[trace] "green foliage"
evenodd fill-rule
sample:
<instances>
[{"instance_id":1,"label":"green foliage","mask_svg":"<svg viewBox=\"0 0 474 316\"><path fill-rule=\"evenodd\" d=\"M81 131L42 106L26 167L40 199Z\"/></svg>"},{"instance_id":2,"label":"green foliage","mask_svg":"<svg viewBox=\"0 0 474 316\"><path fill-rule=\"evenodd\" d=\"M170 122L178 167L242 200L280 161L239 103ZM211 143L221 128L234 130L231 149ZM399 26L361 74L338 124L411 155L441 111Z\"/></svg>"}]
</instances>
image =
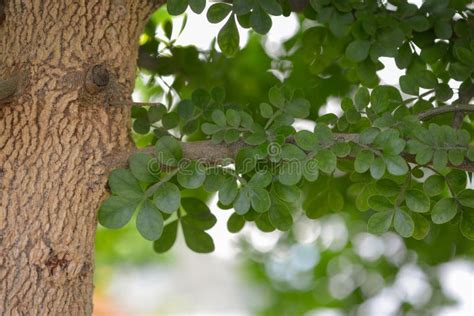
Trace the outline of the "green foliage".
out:
<instances>
[{"instance_id":1,"label":"green foliage","mask_svg":"<svg viewBox=\"0 0 474 316\"><path fill-rule=\"evenodd\" d=\"M473 85L474 37L467 29L467 21L472 21L472 12L464 8L467 2L449 3L441 10L427 0L420 9L403 1L390 1L391 9L377 1L310 1L301 18L309 25L285 45L288 55L284 59L294 64L293 73L281 84L266 76L272 62L251 39L247 47L256 58L252 60L239 49L238 25L264 35L271 27L271 16L287 15L292 11L284 1L235 0L231 3L213 3L206 14L211 23L223 22L216 41L226 58L214 49L201 55L195 48L174 47L169 24L162 25L169 40L163 42L171 56L155 56L157 43L150 31L142 46L148 57L154 58L158 68L143 65L142 70L165 76L176 76L171 89L181 93L179 98L168 92L168 103L132 109L134 136L145 145L154 145L154 155L139 153L130 157L129 168L112 171L109 182L112 195L99 210L99 222L106 227L119 228L126 224L137 211L137 229L146 239L155 240L154 248L158 253L171 249L180 226L187 245L196 252L210 252L214 247L212 239L206 232L216 222L204 201L217 192L220 208L233 210L228 222L228 231L236 233L251 221L262 231L288 231L302 209L308 218L315 219L332 212L343 212L352 203L366 220L370 232L380 234L392 229L404 238L423 239L430 235L433 228L446 223L455 224L466 238L473 239L474 198L471 190L467 189L467 171L473 171L474 151L471 142L473 130L469 117L453 127L453 111L462 98L451 102L454 94L448 83L452 80L462 81L457 95L469 95ZM183 145L194 140L206 140L226 156L210 163L205 159L188 161ZM377 72L384 67L380 57L394 58L396 65L404 71L398 86L380 85ZM174 15L183 13L189 5L195 13L204 9L203 1L168 1L168 11ZM341 115L318 115L328 96L341 97ZM315 128L294 129L303 120L314 122ZM344 188L335 189L332 184L337 181L346 181Z\"/></svg>"}]
</instances>

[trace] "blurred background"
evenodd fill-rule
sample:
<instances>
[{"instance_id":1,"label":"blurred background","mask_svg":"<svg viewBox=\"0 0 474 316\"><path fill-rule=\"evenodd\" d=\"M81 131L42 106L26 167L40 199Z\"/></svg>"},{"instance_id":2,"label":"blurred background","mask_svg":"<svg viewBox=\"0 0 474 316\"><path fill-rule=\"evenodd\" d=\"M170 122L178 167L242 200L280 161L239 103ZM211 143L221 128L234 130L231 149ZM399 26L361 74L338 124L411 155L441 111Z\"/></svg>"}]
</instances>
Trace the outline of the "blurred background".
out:
<instances>
[{"instance_id":1,"label":"blurred background","mask_svg":"<svg viewBox=\"0 0 474 316\"><path fill-rule=\"evenodd\" d=\"M271 231L264 233L248 222L241 232L234 234L227 231L227 221L233 210L219 210L214 197L199 190L188 190L187 195L207 200L218 222L210 231L216 246L215 252L203 255L194 253L185 246L182 235L178 234L178 242L168 253L159 255L153 251L152 244L140 237L132 222L121 230L110 230L98 227L96 243L96 259L94 315L307 315L315 316L360 315L368 316L411 315L474 316L474 245L463 237L454 224L433 226L424 240L404 239L392 232L379 236L368 234L366 226L368 215L355 209L359 193L352 189L348 177L342 173L333 179L321 177L315 184L303 183L304 209L311 209L318 218L310 221L301 210L293 210L295 225L290 232ZM140 41L142 51L155 52L154 63L142 63L133 96L135 101L161 102L170 106L189 96L194 89L221 86L225 88L228 101L238 103L250 110L257 109L259 103L267 100L267 90L279 82L302 90L313 105L310 120L326 113L340 114L339 104L342 96L349 95L354 87L340 68L333 66L322 77L309 63L304 31L312 25L296 16L272 18L273 26L269 34L263 36L240 29L240 52L230 59L221 55L214 40L221 25L211 25L203 14L197 15L189 11L185 16L171 18L164 7L153 15ZM397 85L399 76L403 74L396 66L392 58L381 58L385 68L377 72L383 83ZM158 136L153 133L144 135L133 133L137 145L142 146L152 143ZM344 203L336 212L330 201L332 194L343 195ZM310 121L297 121L297 129L312 128Z\"/></svg>"}]
</instances>

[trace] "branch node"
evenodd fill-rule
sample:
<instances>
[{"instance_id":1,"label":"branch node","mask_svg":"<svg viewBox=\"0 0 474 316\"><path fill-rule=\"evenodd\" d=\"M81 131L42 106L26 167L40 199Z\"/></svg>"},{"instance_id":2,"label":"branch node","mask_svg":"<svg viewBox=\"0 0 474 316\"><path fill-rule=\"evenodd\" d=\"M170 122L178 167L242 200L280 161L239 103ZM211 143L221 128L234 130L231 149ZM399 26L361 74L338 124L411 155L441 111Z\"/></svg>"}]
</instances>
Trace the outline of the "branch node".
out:
<instances>
[{"instance_id":1,"label":"branch node","mask_svg":"<svg viewBox=\"0 0 474 316\"><path fill-rule=\"evenodd\" d=\"M109 83L110 79L109 73L107 69L104 65L99 64L93 66L89 68L86 74L85 81L85 88L88 93L93 94L97 94L105 89Z\"/></svg>"},{"instance_id":2,"label":"branch node","mask_svg":"<svg viewBox=\"0 0 474 316\"><path fill-rule=\"evenodd\" d=\"M0 104L4 103L8 103L12 101L13 97L13 96L18 95L21 89L25 79L26 78L24 73L17 73L17 74L9 78L4 80L0 80Z\"/></svg>"}]
</instances>

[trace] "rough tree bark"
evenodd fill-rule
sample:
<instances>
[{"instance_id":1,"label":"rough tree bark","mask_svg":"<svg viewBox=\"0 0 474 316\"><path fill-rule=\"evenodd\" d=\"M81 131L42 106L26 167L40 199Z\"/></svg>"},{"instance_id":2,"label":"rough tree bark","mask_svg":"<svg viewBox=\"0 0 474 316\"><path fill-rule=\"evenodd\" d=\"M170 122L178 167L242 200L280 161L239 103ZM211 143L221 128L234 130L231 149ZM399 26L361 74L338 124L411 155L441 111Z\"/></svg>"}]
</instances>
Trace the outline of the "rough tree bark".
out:
<instances>
[{"instance_id":1,"label":"rough tree bark","mask_svg":"<svg viewBox=\"0 0 474 316\"><path fill-rule=\"evenodd\" d=\"M93 250L96 221L96 211L105 194L109 160L116 150L132 146L128 136L130 116L127 107L115 107L108 105L110 100L125 100L130 98L136 72L137 42L147 17L160 4L154 1L120 0L5 0L0 3L5 5L4 20L0 19L0 78L10 78L20 74L23 79L10 103L0 105L0 315L87 315L92 313L92 298Z\"/></svg>"}]
</instances>

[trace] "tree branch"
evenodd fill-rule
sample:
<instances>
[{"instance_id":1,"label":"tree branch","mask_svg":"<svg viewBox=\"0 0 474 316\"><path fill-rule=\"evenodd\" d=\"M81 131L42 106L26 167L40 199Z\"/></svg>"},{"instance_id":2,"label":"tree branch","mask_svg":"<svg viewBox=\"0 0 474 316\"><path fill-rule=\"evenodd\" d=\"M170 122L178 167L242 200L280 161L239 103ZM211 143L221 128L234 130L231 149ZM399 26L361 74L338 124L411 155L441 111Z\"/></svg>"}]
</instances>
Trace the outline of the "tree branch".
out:
<instances>
[{"instance_id":1,"label":"tree branch","mask_svg":"<svg viewBox=\"0 0 474 316\"><path fill-rule=\"evenodd\" d=\"M459 105L440 106L442 107L435 108L422 112L418 114L418 118L423 121L427 120L435 116L447 113L452 113L452 112L456 113L460 112L463 113L470 112L474 112L474 103L473 105L465 104L457 104Z\"/></svg>"},{"instance_id":2,"label":"tree branch","mask_svg":"<svg viewBox=\"0 0 474 316\"><path fill-rule=\"evenodd\" d=\"M242 140L231 144L227 144L223 143L219 144L215 144L209 140L201 140L203 141L185 142L180 142L183 152L183 159L198 160L202 163L210 165L220 165L225 159L234 158L239 150L247 146ZM135 153L139 152L153 155L155 152L155 147L147 147L145 148L133 148L111 155L107 162L107 164L111 169L121 167L126 167L128 162L128 158Z\"/></svg>"},{"instance_id":3,"label":"tree branch","mask_svg":"<svg viewBox=\"0 0 474 316\"><path fill-rule=\"evenodd\" d=\"M239 150L245 147L252 147L241 140L235 143L229 144L222 143L218 144L214 144L211 140L201 140L203 141L185 142L180 142L183 150L183 158L190 160L198 160L202 163L208 165L220 165L226 160L235 158ZM110 168L126 167L128 159L132 154L139 152L153 155L155 151L155 147L148 147L140 149L131 149L115 155L108 162ZM359 134L345 133L337 133L339 134L334 134L335 140L339 142L358 142ZM462 164L456 166L450 163L447 164L451 168L470 172L474 172L474 163L473 163L466 159ZM408 162L416 164L415 156L406 152L402 153L402 157ZM343 158L344 159L352 160L356 157L350 156ZM293 139L289 138L286 143L294 143ZM425 165L430 166L431 164Z\"/></svg>"}]
</instances>

